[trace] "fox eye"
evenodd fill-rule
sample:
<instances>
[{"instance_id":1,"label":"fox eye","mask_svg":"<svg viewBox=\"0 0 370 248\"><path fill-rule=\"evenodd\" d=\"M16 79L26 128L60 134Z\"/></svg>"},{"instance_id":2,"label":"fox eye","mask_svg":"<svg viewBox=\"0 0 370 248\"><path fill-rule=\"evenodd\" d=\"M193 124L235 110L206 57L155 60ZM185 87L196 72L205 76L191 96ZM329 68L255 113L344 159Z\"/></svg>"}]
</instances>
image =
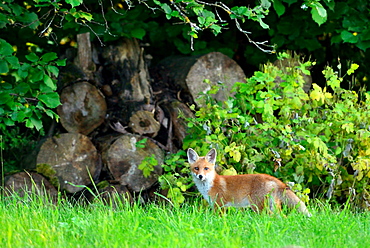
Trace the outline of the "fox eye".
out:
<instances>
[{"instance_id":1,"label":"fox eye","mask_svg":"<svg viewBox=\"0 0 370 248\"><path fill-rule=\"evenodd\" d=\"M204 170L209 170L209 168L207 167L205 167Z\"/></svg>"},{"instance_id":2,"label":"fox eye","mask_svg":"<svg viewBox=\"0 0 370 248\"><path fill-rule=\"evenodd\" d=\"M199 170L199 167L197 167L193 168L197 171Z\"/></svg>"}]
</instances>

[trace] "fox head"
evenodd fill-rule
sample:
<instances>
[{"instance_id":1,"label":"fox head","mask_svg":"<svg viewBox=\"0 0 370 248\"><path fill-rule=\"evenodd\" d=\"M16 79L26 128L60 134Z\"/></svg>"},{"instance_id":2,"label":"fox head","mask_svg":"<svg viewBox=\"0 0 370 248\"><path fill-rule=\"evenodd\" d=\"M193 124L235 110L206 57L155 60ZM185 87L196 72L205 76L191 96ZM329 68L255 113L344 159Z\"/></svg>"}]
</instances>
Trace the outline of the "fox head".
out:
<instances>
[{"instance_id":1,"label":"fox head","mask_svg":"<svg viewBox=\"0 0 370 248\"><path fill-rule=\"evenodd\" d=\"M216 150L214 148L209 151L205 157L199 157L198 155L193 149L189 148L187 152L188 160L188 161L190 165L191 174L193 175L194 179L197 179L201 181L209 180L213 180L215 173L215 165L217 154Z\"/></svg>"}]
</instances>

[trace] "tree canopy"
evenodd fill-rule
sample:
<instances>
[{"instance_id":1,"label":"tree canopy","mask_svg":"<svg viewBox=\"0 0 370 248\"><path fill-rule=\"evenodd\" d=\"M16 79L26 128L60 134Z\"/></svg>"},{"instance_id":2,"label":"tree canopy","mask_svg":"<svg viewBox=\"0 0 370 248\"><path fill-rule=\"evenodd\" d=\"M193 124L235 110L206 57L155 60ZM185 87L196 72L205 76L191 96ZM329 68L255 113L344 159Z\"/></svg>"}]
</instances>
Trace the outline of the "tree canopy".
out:
<instances>
[{"instance_id":1,"label":"tree canopy","mask_svg":"<svg viewBox=\"0 0 370 248\"><path fill-rule=\"evenodd\" d=\"M0 5L0 92L0 129L8 143L17 146L16 137L9 141L14 129L26 127L43 133L43 127L48 118L58 118L53 109L60 104L56 81L60 66L64 66L66 62L59 57L67 48L76 46L76 34L90 31L92 39L101 47L125 37L137 38L144 44L148 44L146 51L152 55L154 63L169 55L181 54L185 55L200 54L212 51L219 51L235 59L242 67L247 75L251 75L263 62L276 60L276 52L290 50L303 54L317 62L312 69L313 79L319 84L324 82L321 72L327 64L337 67L339 74L346 71L352 61L360 66L350 85L344 87L356 89L363 86L369 86L367 66L369 59L370 36L369 19L370 3L366 0L279 0L243 1L233 0L223 1L179 0L120 1L66 0L29 0L23 1L5 0ZM1 142L2 147L6 142Z\"/></svg>"}]
</instances>

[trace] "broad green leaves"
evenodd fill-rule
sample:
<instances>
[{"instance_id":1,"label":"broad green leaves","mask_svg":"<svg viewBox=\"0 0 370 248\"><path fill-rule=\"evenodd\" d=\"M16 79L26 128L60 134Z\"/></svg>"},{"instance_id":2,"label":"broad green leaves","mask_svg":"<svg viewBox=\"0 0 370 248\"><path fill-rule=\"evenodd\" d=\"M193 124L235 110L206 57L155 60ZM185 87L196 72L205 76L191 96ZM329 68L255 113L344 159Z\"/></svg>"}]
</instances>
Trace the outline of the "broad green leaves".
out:
<instances>
[{"instance_id":1,"label":"broad green leaves","mask_svg":"<svg viewBox=\"0 0 370 248\"><path fill-rule=\"evenodd\" d=\"M274 0L273 3L273 7L279 17L285 13L285 7L281 1L279 0Z\"/></svg>"},{"instance_id":2,"label":"broad green leaves","mask_svg":"<svg viewBox=\"0 0 370 248\"><path fill-rule=\"evenodd\" d=\"M327 12L326 10L319 1L312 1L309 5L311 8L312 19L319 25L321 25L326 22L327 18Z\"/></svg>"},{"instance_id":3,"label":"broad green leaves","mask_svg":"<svg viewBox=\"0 0 370 248\"><path fill-rule=\"evenodd\" d=\"M370 145L370 94L365 92L358 94L354 91L342 89L339 84L344 79L338 77L338 73L329 67L322 72L328 84L324 88L314 83L310 92L306 93L302 88L303 84L300 80L301 73L309 74L307 69L312 65L306 62L283 70L271 64L265 65L262 71L258 71L244 83L235 83L235 95L224 103L220 103L206 97L207 105L200 108L196 113L196 118L188 119L189 134L184 141L184 148L195 148L204 155L212 146L221 151L218 160L220 166L227 170L234 169L240 173L252 173L257 172L277 175L285 181L294 181L302 190L305 185L313 188L322 187L323 192L327 192L329 185L324 183L327 179L330 183L334 176L343 180L343 184L336 184L331 186L335 192L332 197L343 197L343 192L347 192L351 186L360 191L364 187L370 191L369 177ZM353 74L359 66L353 63L347 71L348 75Z\"/></svg>"},{"instance_id":4,"label":"broad green leaves","mask_svg":"<svg viewBox=\"0 0 370 248\"><path fill-rule=\"evenodd\" d=\"M341 33L341 37L344 42L353 43L357 43L358 41L358 37L356 32L353 32L353 33L346 30L343 30Z\"/></svg>"},{"instance_id":5,"label":"broad green leaves","mask_svg":"<svg viewBox=\"0 0 370 248\"><path fill-rule=\"evenodd\" d=\"M65 2L71 5L73 8L82 4L83 2L83 0L66 0Z\"/></svg>"},{"instance_id":6,"label":"broad green leaves","mask_svg":"<svg viewBox=\"0 0 370 248\"><path fill-rule=\"evenodd\" d=\"M13 50L11 45L4 40L0 39L0 51L2 51L2 60L0 60L0 69L3 73L0 77L1 82L0 87L0 129L4 129L7 126L12 126L18 123L24 123L27 128L34 128L40 131L43 129L42 119L44 115L57 119L58 117L51 109L55 108L60 104L59 95L55 92L56 88L56 78L60 72L57 65L61 66L65 65L65 60L57 60L57 53L45 53L40 56L35 53L30 53L24 56L27 59L20 64L17 57L13 56Z\"/></svg>"}]
</instances>

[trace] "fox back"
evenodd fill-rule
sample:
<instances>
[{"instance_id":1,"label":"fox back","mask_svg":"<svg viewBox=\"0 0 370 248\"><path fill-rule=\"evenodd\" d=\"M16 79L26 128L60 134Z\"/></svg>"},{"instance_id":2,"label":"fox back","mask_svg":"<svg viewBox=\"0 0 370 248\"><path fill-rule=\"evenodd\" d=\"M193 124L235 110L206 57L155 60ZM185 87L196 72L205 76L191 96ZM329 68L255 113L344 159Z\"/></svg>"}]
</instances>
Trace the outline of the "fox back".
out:
<instances>
[{"instance_id":1,"label":"fox back","mask_svg":"<svg viewBox=\"0 0 370 248\"><path fill-rule=\"evenodd\" d=\"M286 184L274 177L266 174L252 174L236 175L222 176L217 174L215 167L217 153L215 149L210 150L205 157L200 157L193 149L189 148L187 154L191 172L195 184L199 191L211 206L226 207L230 206L239 207L250 207L255 211L259 212L267 207L270 211L274 212L276 208L280 210L282 203L291 208L297 207L297 210L308 216L311 216L305 205Z\"/></svg>"}]
</instances>

